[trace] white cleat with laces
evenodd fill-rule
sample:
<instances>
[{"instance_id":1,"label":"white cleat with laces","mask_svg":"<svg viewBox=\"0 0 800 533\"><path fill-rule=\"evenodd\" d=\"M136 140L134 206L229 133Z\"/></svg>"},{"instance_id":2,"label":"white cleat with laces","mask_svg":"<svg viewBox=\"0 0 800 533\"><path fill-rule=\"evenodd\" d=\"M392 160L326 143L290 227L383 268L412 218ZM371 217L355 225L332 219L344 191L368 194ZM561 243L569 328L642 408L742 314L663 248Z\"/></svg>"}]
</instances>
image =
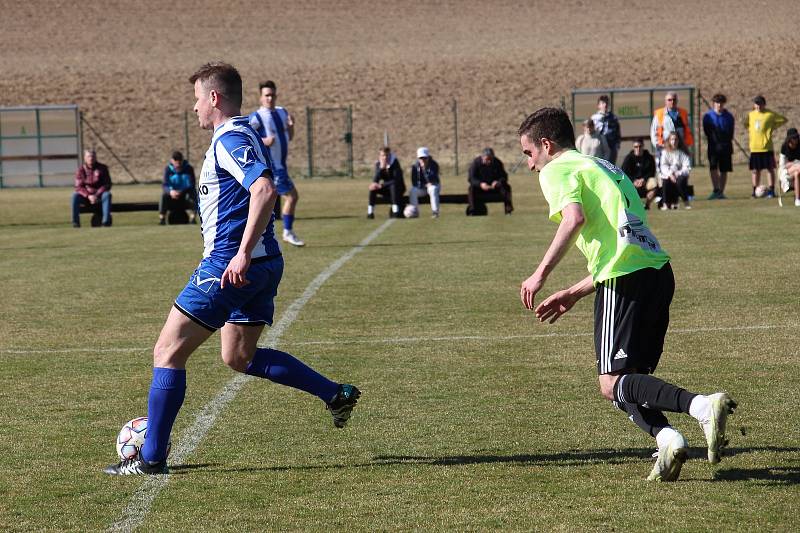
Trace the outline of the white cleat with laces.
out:
<instances>
[{"instance_id":1,"label":"white cleat with laces","mask_svg":"<svg viewBox=\"0 0 800 533\"><path fill-rule=\"evenodd\" d=\"M283 233L283 241L291 244L295 246L302 247L305 243L295 235L293 231L286 231L286 229Z\"/></svg>"},{"instance_id":2,"label":"white cleat with laces","mask_svg":"<svg viewBox=\"0 0 800 533\"><path fill-rule=\"evenodd\" d=\"M655 464L650 474L646 480L650 481L669 482L678 480L683 463L687 460L689 451L688 445L685 439L680 433L676 432L672 439L664 446L659 447Z\"/></svg>"}]
</instances>

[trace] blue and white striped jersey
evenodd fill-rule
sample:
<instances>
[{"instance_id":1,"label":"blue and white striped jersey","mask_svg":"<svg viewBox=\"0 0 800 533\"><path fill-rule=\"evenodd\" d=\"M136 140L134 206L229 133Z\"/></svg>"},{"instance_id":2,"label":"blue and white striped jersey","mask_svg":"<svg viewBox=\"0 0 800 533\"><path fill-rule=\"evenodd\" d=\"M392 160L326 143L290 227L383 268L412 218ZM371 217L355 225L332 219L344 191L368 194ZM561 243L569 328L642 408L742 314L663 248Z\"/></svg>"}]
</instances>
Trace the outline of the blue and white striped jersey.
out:
<instances>
[{"instance_id":1,"label":"blue and white striped jersey","mask_svg":"<svg viewBox=\"0 0 800 533\"><path fill-rule=\"evenodd\" d=\"M204 243L204 257L212 257L229 261L238 251L247 221L250 200L249 187L267 170L272 171L270 157L258 136L249 125L247 117L240 116L231 118L215 129L209 149L206 153L198 186L199 205ZM269 223L252 253L252 259L281 253L274 236L273 224L275 215L271 215Z\"/></svg>"},{"instance_id":2,"label":"blue and white striped jersey","mask_svg":"<svg viewBox=\"0 0 800 533\"><path fill-rule=\"evenodd\" d=\"M288 122L289 111L277 105L273 110L263 107L250 114L249 118L250 124L262 139L272 135L276 137L272 145L268 147L275 171L287 171L287 163L289 139Z\"/></svg>"}]
</instances>

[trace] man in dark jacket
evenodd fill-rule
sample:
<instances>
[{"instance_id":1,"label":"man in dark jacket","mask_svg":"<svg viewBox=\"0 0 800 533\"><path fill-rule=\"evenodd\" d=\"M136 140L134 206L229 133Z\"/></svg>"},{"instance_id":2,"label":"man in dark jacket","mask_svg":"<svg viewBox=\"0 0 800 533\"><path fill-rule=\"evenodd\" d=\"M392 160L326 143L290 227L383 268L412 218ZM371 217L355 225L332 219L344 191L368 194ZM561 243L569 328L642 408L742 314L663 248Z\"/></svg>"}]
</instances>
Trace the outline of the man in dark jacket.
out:
<instances>
[{"instance_id":1,"label":"man in dark jacket","mask_svg":"<svg viewBox=\"0 0 800 533\"><path fill-rule=\"evenodd\" d=\"M501 161L496 158L491 148L485 148L480 156L474 159L468 171L468 178L469 184L468 197L469 206L467 214L486 214L485 202L487 198L499 194L504 203L506 214L510 214L513 210L511 191L511 187L508 182L508 176Z\"/></svg>"},{"instance_id":2,"label":"man in dark jacket","mask_svg":"<svg viewBox=\"0 0 800 533\"><path fill-rule=\"evenodd\" d=\"M389 197L391 204L391 217L396 218L402 218L401 204L406 189L403 178L403 172L400 164L396 157L391 151L389 147L383 147L379 152L379 158L375 165L373 180L369 187L369 201L367 218L374 219L374 208L378 195Z\"/></svg>"},{"instance_id":3,"label":"man in dark jacket","mask_svg":"<svg viewBox=\"0 0 800 533\"><path fill-rule=\"evenodd\" d=\"M159 207L159 223L162 225L166 224L165 216L167 211L181 211L186 209L190 210L189 221L196 224L195 208L196 204L196 192L195 187L196 179L194 169L183 157L181 151L174 151L169 163L165 168L162 184L163 189Z\"/></svg>"},{"instance_id":4,"label":"man in dark jacket","mask_svg":"<svg viewBox=\"0 0 800 533\"><path fill-rule=\"evenodd\" d=\"M102 212L102 226L106 227L111 226L111 180L107 166L97 161L96 152L92 150L84 150L84 163L77 169L75 177L75 191L72 197L72 219L73 227L80 228L80 220L79 215L81 206L90 205L95 208L99 205Z\"/></svg>"},{"instance_id":5,"label":"man in dark jacket","mask_svg":"<svg viewBox=\"0 0 800 533\"><path fill-rule=\"evenodd\" d=\"M712 108L703 117L702 124L708 143L708 155L709 169L713 190L708 200L725 199L724 191L727 179L727 173L732 171L733 138L735 125L735 120L732 114L725 109L726 97L722 94L715 94L712 98Z\"/></svg>"},{"instance_id":6,"label":"man in dark jacket","mask_svg":"<svg viewBox=\"0 0 800 533\"><path fill-rule=\"evenodd\" d=\"M657 193L658 188L657 181L655 177L655 161L654 156L644 149L643 143L643 139L639 138L634 141L633 147L632 151L627 154L622 164L621 168L632 181L637 190L639 197L645 199L645 209L650 209L650 205Z\"/></svg>"}]
</instances>

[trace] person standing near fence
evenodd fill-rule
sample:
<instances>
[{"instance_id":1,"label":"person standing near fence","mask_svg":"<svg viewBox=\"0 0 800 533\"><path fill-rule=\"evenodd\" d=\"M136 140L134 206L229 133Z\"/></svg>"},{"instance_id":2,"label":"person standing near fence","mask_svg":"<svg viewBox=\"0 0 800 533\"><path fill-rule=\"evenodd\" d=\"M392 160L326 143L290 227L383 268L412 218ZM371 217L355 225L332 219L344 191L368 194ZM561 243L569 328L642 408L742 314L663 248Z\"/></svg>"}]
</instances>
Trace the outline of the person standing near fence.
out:
<instances>
[{"instance_id":1,"label":"person standing near fence","mask_svg":"<svg viewBox=\"0 0 800 533\"><path fill-rule=\"evenodd\" d=\"M616 165L618 155L621 143L621 130L619 121L615 114L609 110L609 97L606 95L602 95L598 98L597 107L598 111L591 116L594 126L595 131L605 138L609 150L609 154L607 160Z\"/></svg>"},{"instance_id":2,"label":"person standing near fence","mask_svg":"<svg viewBox=\"0 0 800 533\"><path fill-rule=\"evenodd\" d=\"M284 108L276 105L277 95L276 85L274 81L266 80L259 85L261 107L249 116L250 124L256 131L269 151L273 162L273 178L278 194L283 198L284 203L281 216L283 224L283 240L295 246L304 246L304 242L296 236L293 230L293 225L296 207L299 197L295 186L288 173L287 161L289 143L292 139L294 134L294 120L290 113Z\"/></svg>"},{"instance_id":3,"label":"person standing near fence","mask_svg":"<svg viewBox=\"0 0 800 533\"><path fill-rule=\"evenodd\" d=\"M709 169L713 190L708 199L713 200L726 198L724 192L727 180L727 173L732 171L733 140L735 125L735 120L732 114L724 108L727 100L725 95L718 93L712 97L712 108L703 117L702 123L704 132L707 138L707 150Z\"/></svg>"},{"instance_id":4,"label":"person standing near fence","mask_svg":"<svg viewBox=\"0 0 800 533\"><path fill-rule=\"evenodd\" d=\"M656 165L660 166L660 157L670 133L674 131L676 132L687 148L693 146L693 138L691 130L691 126L686 109L678 107L678 95L675 91L670 91L665 94L665 106L656 110L651 125L650 136L653 147L655 151Z\"/></svg>"},{"instance_id":5,"label":"person standing near fence","mask_svg":"<svg viewBox=\"0 0 800 533\"><path fill-rule=\"evenodd\" d=\"M745 120L745 125L748 129L749 138L751 179L753 189L751 197L756 198L756 188L760 185L761 171L766 169L769 177L769 188L766 196L774 199L775 191L775 159L772 140L773 130L783 125L788 121L785 117L766 108L765 96L759 95L753 99L753 110L749 112Z\"/></svg>"}]
</instances>

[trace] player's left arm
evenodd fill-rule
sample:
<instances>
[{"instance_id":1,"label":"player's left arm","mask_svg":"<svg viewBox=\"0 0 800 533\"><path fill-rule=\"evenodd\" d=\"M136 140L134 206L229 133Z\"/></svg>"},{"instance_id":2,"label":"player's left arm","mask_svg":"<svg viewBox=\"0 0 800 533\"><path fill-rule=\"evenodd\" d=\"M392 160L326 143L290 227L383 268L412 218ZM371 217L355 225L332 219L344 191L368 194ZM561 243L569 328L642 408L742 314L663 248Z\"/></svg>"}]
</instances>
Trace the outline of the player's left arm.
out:
<instances>
[{"instance_id":1,"label":"player's left arm","mask_svg":"<svg viewBox=\"0 0 800 533\"><path fill-rule=\"evenodd\" d=\"M571 309L578 300L594 292L594 282L591 274L586 277L567 289L559 291L550 296L537 306L535 310L535 316L542 322L547 320L552 324L562 315Z\"/></svg>"},{"instance_id":2,"label":"player's left arm","mask_svg":"<svg viewBox=\"0 0 800 533\"><path fill-rule=\"evenodd\" d=\"M577 238L585 222L584 214L580 203L570 202L561 211L562 218L556 233L544 257L533 274L521 284L520 297L524 306L530 310L534 310L534 297L540 291L549 275L557 265Z\"/></svg>"},{"instance_id":3,"label":"player's left arm","mask_svg":"<svg viewBox=\"0 0 800 533\"><path fill-rule=\"evenodd\" d=\"M287 130L288 138L290 141L293 139L294 133L294 120L292 116L289 112L290 111L286 110L287 116Z\"/></svg>"},{"instance_id":4,"label":"player's left arm","mask_svg":"<svg viewBox=\"0 0 800 533\"><path fill-rule=\"evenodd\" d=\"M269 222L277 196L277 192L274 187L269 170L264 170L259 178L254 181L249 188L250 198L247 222L242 236L242 240L238 252L231 260L222 275L220 285L222 289L229 283L238 289L249 283L245 276L250 265L252 252L263 234Z\"/></svg>"}]
</instances>

